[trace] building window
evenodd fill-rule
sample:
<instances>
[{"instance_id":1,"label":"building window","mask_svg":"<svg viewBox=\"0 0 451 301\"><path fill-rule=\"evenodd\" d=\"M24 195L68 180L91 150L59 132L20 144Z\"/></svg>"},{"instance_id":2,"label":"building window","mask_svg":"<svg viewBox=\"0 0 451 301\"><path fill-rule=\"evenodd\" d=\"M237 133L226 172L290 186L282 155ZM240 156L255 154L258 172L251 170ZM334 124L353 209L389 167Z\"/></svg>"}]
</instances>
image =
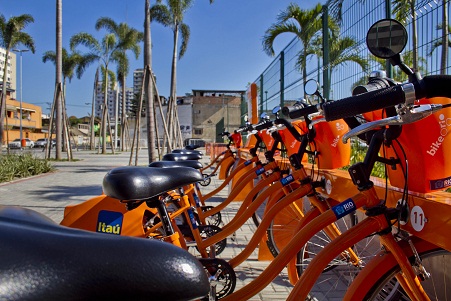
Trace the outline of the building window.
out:
<instances>
[{"instance_id":1,"label":"building window","mask_svg":"<svg viewBox=\"0 0 451 301\"><path fill-rule=\"evenodd\" d=\"M202 135L203 133L203 129L194 129L194 134L197 135Z\"/></svg>"}]
</instances>

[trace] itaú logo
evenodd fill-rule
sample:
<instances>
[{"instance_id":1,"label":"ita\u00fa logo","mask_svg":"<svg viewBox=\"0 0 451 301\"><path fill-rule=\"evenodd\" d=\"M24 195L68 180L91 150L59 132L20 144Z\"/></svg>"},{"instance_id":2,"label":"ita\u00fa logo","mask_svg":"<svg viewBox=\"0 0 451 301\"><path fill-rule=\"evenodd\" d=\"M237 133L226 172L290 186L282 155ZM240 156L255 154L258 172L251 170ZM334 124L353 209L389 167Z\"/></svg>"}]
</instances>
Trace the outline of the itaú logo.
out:
<instances>
[{"instance_id":1,"label":"ita\u00fa logo","mask_svg":"<svg viewBox=\"0 0 451 301\"><path fill-rule=\"evenodd\" d=\"M118 235L122 234L121 233L122 226L123 220L123 214L119 212L108 211L106 210L101 210L98 215L97 226L96 232L103 233Z\"/></svg>"},{"instance_id":2,"label":"ita\u00fa logo","mask_svg":"<svg viewBox=\"0 0 451 301\"><path fill-rule=\"evenodd\" d=\"M451 125L451 118L446 118L442 113L439 117L438 125L439 123L440 127L440 134L436 140L436 141L431 144L429 148L430 149L425 152L431 156L435 156L435 155L442 145L448 132L448 127L450 127Z\"/></svg>"}]
</instances>

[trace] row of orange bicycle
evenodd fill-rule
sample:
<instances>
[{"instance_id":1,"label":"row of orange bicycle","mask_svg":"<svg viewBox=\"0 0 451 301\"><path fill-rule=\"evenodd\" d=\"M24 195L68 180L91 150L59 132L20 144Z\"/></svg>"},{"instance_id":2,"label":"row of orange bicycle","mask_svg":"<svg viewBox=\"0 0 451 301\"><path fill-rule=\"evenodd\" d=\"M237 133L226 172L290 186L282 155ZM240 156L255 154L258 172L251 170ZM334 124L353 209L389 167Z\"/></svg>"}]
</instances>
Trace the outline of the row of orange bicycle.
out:
<instances>
[{"instance_id":1,"label":"row of orange bicycle","mask_svg":"<svg viewBox=\"0 0 451 301\"><path fill-rule=\"evenodd\" d=\"M78 205L66 207L62 225L117 236L129 236L175 245L179 249L194 248L208 280L208 284L198 283L197 292L176 298L182 300L248 300L260 292L286 268L293 288L287 300L447 300L451 294L450 278L447 268L451 261L451 241L447 236L451 228L451 197L444 190L451 186L451 166L447 159L451 146L447 133L451 124L449 76L420 76L402 62L399 55L407 43L407 31L398 21L386 19L375 23L368 32L367 45L373 55L386 59L409 75L409 82L400 84L377 73L372 74L367 85L360 86L356 95L336 101L326 101L319 95L317 82L311 80L305 84L305 94L319 96L317 102L301 101L292 106L274 108L272 119L264 113L258 123L247 123L232 133L224 132L230 142L225 151L219 154L205 167L199 162L203 154L194 147L174 151L148 166L129 166L116 168L108 172L103 181L104 194ZM235 268L244 262L259 247L268 249L274 258L264 271L248 284L236 291ZM241 253L229 260L222 259L221 254L227 246L227 240L251 217L257 229ZM349 166L351 154L351 140L364 142L365 159ZM235 216L226 224L220 213L245 191L245 195ZM216 207L209 204L209 200L227 187L231 188L228 197ZM328 286L319 293L311 292L321 275L327 275ZM376 162L385 166L385 179L370 176ZM204 187L211 184L212 177L224 181L209 193L203 194ZM245 146L241 146L241 137L247 135ZM337 287L345 288L339 296ZM163 292L157 299L165 299Z\"/></svg>"}]
</instances>

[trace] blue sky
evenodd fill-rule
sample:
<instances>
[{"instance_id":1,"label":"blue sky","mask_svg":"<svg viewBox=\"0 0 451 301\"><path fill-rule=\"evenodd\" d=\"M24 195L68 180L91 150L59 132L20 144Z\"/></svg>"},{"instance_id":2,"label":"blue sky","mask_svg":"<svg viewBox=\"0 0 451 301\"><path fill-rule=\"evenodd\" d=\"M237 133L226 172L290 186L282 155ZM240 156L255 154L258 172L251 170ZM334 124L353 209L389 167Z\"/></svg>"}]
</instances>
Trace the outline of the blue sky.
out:
<instances>
[{"instance_id":1,"label":"blue sky","mask_svg":"<svg viewBox=\"0 0 451 301\"><path fill-rule=\"evenodd\" d=\"M326 1L310 0L295 1L289 0L216 0L211 6L208 0L197 0L185 16L185 23L190 26L191 36L186 54L178 63L177 95L184 95L193 89L244 90L249 82L253 82L274 59L262 51L262 38L266 29L275 22L277 14L292 2L296 2L304 9L309 9L319 2L324 3ZM54 66L51 62L42 63L42 56L45 51L55 50L55 0L0 0L0 12L7 18L23 14L31 14L36 20L24 30L34 38L36 45L36 53L27 52L23 54L23 101L41 105L44 112L48 112L48 104L53 99L55 76ZM72 35L84 31L90 33L100 40L106 31L96 31L94 27L96 20L101 17L112 17L117 23L126 22L132 27L143 31L144 13L144 0L63 0L63 47L69 49L69 40ZM153 70L157 77L157 87L160 95L168 96L170 87L170 73L172 49L172 31L152 22ZM92 100L93 81L96 65L92 65L79 81L75 76L67 87L67 104L68 114L80 117L85 116L92 110L89 104ZM275 40L275 52L280 52L294 36L285 34ZM127 86L132 86L132 70L143 67L142 54L137 61L131 56L131 71L127 79ZM20 84L18 76L18 91Z\"/></svg>"}]
</instances>

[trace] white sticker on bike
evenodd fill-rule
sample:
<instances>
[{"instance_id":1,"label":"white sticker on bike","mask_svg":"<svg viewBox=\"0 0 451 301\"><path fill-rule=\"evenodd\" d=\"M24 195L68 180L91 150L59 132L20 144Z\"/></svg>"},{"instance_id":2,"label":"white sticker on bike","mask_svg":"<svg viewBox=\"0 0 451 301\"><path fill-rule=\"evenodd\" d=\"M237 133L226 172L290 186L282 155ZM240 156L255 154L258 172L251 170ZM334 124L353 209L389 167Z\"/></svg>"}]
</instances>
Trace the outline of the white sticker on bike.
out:
<instances>
[{"instance_id":1,"label":"white sticker on bike","mask_svg":"<svg viewBox=\"0 0 451 301\"><path fill-rule=\"evenodd\" d=\"M425 217L423 209L419 206L414 206L411 211L410 214L410 221L413 229L418 232L422 231L427 221L426 217Z\"/></svg>"},{"instance_id":2,"label":"white sticker on bike","mask_svg":"<svg viewBox=\"0 0 451 301\"><path fill-rule=\"evenodd\" d=\"M332 190L332 184L330 180L328 178L326 181L325 190L326 188L326 193L330 195Z\"/></svg>"}]
</instances>

